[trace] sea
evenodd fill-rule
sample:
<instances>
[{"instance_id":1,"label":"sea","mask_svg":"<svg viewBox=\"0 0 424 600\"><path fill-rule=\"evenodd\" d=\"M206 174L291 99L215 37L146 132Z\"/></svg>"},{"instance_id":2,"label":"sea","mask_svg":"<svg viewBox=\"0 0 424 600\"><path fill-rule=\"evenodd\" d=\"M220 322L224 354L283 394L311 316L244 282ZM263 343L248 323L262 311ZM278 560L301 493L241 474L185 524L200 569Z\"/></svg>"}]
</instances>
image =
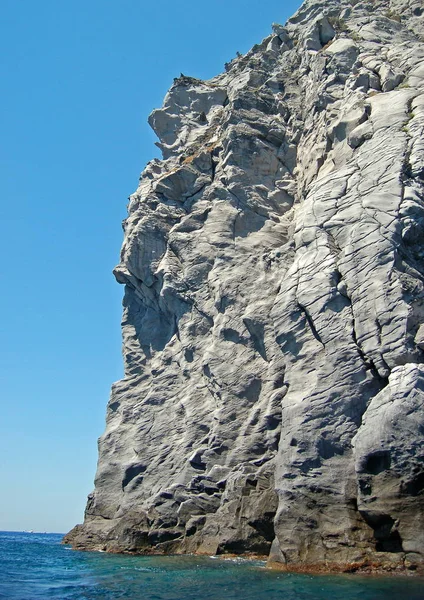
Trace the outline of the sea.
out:
<instances>
[{"instance_id":1,"label":"sea","mask_svg":"<svg viewBox=\"0 0 424 600\"><path fill-rule=\"evenodd\" d=\"M71 600L115 600L120 599L143 600L385 600L424 600L424 579L415 577L339 575L302 575L282 573L268 569L263 561L235 558L184 556L137 556L115 555L98 552L79 552L61 544L62 534L51 534L0 532L0 600L46 600L50 599Z\"/></svg>"}]
</instances>

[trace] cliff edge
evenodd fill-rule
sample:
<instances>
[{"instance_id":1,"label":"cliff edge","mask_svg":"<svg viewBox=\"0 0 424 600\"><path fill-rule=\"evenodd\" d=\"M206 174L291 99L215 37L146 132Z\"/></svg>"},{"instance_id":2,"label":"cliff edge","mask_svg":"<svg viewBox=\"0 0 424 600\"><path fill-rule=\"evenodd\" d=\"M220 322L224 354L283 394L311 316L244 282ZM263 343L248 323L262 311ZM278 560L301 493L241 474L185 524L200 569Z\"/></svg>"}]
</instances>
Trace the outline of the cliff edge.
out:
<instances>
[{"instance_id":1,"label":"cliff edge","mask_svg":"<svg viewBox=\"0 0 424 600\"><path fill-rule=\"evenodd\" d=\"M137 191L130 197L120 264L115 269L116 280L125 285L122 331L125 378L114 385L107 410L107 428L99 443L99 459L94 492L89 496L84 524L76 526L64 539L76 548L145 553L257 553L291 569L374 567L419 570L424 564L424 15L421 0L308 0L284 26L274 24L273 33L250 51L227 64L225 73L205 82L185 75L175 80L161 107L148 118L158 137L164 160L153 159L143 172Z\"/></svg>"}]
</instances>

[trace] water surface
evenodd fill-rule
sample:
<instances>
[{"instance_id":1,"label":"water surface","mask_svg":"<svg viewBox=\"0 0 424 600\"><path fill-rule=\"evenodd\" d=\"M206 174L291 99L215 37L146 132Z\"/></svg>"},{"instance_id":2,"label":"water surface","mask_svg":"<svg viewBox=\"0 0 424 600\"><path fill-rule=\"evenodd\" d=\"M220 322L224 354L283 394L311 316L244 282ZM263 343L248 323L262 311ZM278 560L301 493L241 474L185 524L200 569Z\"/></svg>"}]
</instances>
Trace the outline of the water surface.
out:
<instances>
[{"instance_id":1,"label":"water surface","mask_svg":"<svg viewBox=\"0 0 424 600\"><path fill-rule=\"evenodd\" d=\"M286 574L268 570L262 561L183 556L169 557L111 555L106 553L78 552L60 544L62 535L56 534L37 534L0 532L0 600L90 600L94 599L111 600L123 599L142 600L362 600L424 600L424 579L411 577L363 577L356 575L317 576Z\"/></svg>"}]
</instances>

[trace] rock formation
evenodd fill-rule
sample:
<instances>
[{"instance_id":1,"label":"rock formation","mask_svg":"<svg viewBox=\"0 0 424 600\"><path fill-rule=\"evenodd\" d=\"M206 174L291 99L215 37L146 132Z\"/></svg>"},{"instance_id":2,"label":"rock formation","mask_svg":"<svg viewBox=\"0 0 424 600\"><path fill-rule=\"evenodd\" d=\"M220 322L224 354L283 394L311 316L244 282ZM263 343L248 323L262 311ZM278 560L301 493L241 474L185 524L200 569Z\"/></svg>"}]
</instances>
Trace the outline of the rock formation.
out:
<instances>
[{"instance_id":1,"label":"rock formation","mask_svg":"<svg viewBox=\"0 0 424 600\"><path fill-rule=\"evenodd\" d=\"M206 82L187 76L176 78L161 107L148 118L160 141L163 160L153 159L143 171L137 191L130 197L120 264L115 269L116 280L125 285L123 328L124 379L113 385L104 435L100 439L95 491L89 496L85 518L66 538L75 548L148 553L259 553L290 568L350 568L365 564L390 568L421 568L424 558L424 13L421 0L308 0L285 26L273 25L273 34L226 65L226 72Z\"/></svg>"}]
</instances>

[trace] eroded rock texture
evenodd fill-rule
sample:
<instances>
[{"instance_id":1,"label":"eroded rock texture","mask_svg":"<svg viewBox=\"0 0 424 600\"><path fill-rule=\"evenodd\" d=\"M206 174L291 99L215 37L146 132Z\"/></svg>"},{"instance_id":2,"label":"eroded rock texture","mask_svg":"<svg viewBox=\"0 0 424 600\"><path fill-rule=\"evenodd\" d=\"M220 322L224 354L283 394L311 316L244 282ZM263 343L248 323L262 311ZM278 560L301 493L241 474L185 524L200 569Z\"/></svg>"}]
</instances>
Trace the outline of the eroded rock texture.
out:
<instances>
[{"instance_id":1,"label":"eroded rock texture","mask_svg":"<svg viewBox=\"0 0 424 600\"><path fill-rule=\"evenodd\" d=\"M325 0L305 3L296 15L248 53L226 64L226 72L207 82L183 76L175 80L161 107L148 120L159 137L164 159L150 161L130 202L121 259L114 275L125 287L123 327L125 378L113 386L105 433L100 439L95 491L89 498L84 525L76 527L67 538L78 548L144 552L260 553L294 568L300 565L341 565L371 560L375 565L417 567L424 559L424 291L424 37L423 8L420 0Z\"/></svg>"}]
</instances>

